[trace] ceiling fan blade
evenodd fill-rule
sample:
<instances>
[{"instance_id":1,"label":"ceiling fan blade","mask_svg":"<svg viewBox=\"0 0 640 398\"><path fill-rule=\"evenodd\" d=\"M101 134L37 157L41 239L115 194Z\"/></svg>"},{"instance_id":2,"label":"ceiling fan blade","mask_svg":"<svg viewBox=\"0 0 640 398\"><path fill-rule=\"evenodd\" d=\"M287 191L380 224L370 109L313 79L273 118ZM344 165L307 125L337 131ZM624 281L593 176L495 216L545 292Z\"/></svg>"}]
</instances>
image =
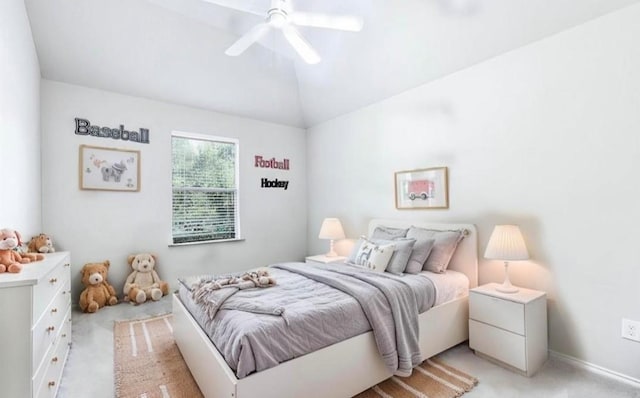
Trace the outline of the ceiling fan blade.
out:
<instances>
[{"instance_id":1,"label":"ceiling fan blade","mask_svg":"<svg viewBox=\"0 0 640 398\"><path fill-rule=\"evenodd\" d=\"M363 21L361 17L345 15L332 15L301 12L295 12L290 15L290 20L296 25L314 27L356 32L361 30L363 26Z\"/></svg>"},{"instance_id":2,"label":"ceiling fan blade","mask_svg":"<svg viewBox=\"0 0 640 398\"><path fill-rule=\"evenodd\" d=\"M286 39L303 59L306 62L310 64L315 64L319 63L321 59L317 52L313 49L306 39L291 25L286 25L281 29Z\"/></svg>"},{"instance_id":3,"label":"ceiling fan blade","mask_svg":"<svg viewBox=\"0 0 640 398\"><path fill-rule=\"evenodd\" d=\"M268 31L270 27L267 23L262 23L255 26L244 35L241 37L225 51L225 54L232 56L237 56L244 52L247 48L264 36Z\"/></svg>"},{"instance_id":4,"label":"ceiling fan blade","mask_svg":"<svg viewBox=\"0 0 640 398\"><path fill-rule=\"evenodd\" d=\"M201 0L203 1L239 11L263 17L266 15L263 9L258 7L252 2L245 1L239 0Z\"/></svg>"}]
</instances>

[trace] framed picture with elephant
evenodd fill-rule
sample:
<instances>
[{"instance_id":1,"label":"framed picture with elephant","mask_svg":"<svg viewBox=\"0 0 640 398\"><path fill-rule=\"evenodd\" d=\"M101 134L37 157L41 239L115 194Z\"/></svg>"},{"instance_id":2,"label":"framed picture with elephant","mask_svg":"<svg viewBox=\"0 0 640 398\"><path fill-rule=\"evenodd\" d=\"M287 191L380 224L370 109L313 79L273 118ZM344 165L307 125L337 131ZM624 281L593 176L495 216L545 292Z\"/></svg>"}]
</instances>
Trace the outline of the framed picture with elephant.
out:
<instances>
[{"instance_id":1,"label":"framed picture with elephant","mask_svg":"<svg viewBox=\"0 0 640 398\"><path fill-rule=\"evenodd\" d=\"M85 190L99 190L122 191L138 192L140 189L140 151L134 150L80 145L79 152L79 159L80 189Z\"/></svg>"}]
</instances>

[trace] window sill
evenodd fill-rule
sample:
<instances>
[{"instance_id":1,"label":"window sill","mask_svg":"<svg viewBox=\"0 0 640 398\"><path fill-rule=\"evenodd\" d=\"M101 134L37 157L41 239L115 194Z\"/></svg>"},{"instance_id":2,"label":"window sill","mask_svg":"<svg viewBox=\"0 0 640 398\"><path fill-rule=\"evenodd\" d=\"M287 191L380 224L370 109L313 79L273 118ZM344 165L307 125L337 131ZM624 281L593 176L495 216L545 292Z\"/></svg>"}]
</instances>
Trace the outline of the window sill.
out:
<instances>
[{"instance_id":1,"label":"window sill","mask_svg":"<svg viewBox=\"0 0 640 398\"><path fill-rule=\"evenodd\" d=\"M245 241L245 239L243 238L236 238L232 239L216 240L200 241L196 242L180 243L171 243L167 246L172 247L191 246L195 245L210 244L224 243L233 242Z\"/></svg>"}]
</instances>

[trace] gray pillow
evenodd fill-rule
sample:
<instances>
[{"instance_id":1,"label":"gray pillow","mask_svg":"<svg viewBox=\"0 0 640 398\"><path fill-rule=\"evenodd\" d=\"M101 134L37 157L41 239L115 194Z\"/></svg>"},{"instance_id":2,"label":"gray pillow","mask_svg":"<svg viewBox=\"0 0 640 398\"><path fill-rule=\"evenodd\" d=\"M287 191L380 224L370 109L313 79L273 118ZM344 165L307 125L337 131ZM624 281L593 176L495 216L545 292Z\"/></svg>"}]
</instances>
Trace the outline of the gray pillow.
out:
<instances>
[{"instance_id":1,"label":"gray pillow","mask_svg":"<svg viewBox=\"0 0 640 398\"><path fill-rule=\"evenodd\" d=\"M413 248L416 241L415 239L406 239L401 239L388 240L376 239L372 239L373 242L380 245L387 244L395 244L395 250L386 268L386 271L394 274L400 274L404 273L406 267Z\"/></svg>"},{"instance_id":2,"label":"gray pillow","mask_svg":"<svg viewBox=\"0 0 640 398\"><path fill-rule=\"evenodd\" d=\"M462 230L452 230L446 231L426 229L415 227L411 227L406 235L419 240L432 238L436 241L422 269L433 272L442 273L446 270L458 244L464 237Z\"/></svg>"},{"instance_id":3,"label":"gray pillow","mask_svg":"<svg viewBox=\"0 0 640 398\"><path fill-rule=\"evenodd\" d=\"M409 229L395 228L383 226L379 226L374 229L370 239L377 239L392 240L406 237L408 230Z\"/></svg>"},{"instance_id":4,"label":"gray pillow","mask_svg":"<svg viewBox=\"0 0 640 398\"><path fill-rule=\"evenodd\" d=\"M429 238L427 239L421 239L416 241L404 272L410 274L416 274L422 271L424 265L435 244L435 238Z\"/></svg>"}]
</instances>

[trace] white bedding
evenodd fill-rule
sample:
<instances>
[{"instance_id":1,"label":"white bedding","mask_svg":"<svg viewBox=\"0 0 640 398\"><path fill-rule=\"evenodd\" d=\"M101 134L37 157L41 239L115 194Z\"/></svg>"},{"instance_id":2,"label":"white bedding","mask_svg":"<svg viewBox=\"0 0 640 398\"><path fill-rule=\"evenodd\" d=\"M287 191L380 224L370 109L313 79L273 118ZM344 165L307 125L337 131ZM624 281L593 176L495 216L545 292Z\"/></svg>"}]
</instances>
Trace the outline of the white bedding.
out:
<instances>
[{"instance_id":1,"label":"white bedding","mask_svg":"<svg viewBox=\"0 0 640 398\"><path fill-rule=\"evenodd\" d=\"M428 271L422 271L420 274L431 280L435 286L436 294L436 298L434 306L468 295L469 287L469 279L465 274L457 271L447 270L443 273L436 273Z\"/></svg>"}]
</instances>

